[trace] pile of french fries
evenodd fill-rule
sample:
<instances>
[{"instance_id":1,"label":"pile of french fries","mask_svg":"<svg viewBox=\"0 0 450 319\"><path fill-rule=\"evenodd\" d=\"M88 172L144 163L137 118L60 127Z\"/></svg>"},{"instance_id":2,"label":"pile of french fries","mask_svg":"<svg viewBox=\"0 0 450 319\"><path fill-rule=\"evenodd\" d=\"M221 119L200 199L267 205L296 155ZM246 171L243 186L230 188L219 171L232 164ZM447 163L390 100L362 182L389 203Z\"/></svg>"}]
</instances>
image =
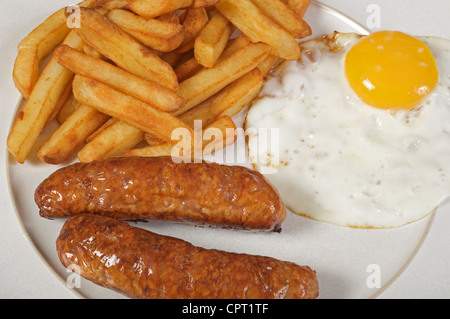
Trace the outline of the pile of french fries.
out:
<instances>
[{"instance_id":1,"label":"pile of french fries","mask_svg":"<svg viewBox=\"0 0 450 319\"><path fill-rule=\"evenodd\" d=\"M49 17L20 42L14 67L13 78L16 86L26 101L10 131L7 142L9 151L19 163L24 163L36 146L38 159L51 164L61 164L75 157L83 163L114 156L169 156L174 154L173 132L181 128L197 139L194 121L202 121L203 134L212 127L223 133L221 141L201 136L201 154L206 155L235 142L235 125L231 118L245 108L259 93L265 76L281 61L298 59L300 54L297 40L310 36L311 30L303 18L310 0L86 0L73 7L63 8ZM48 139L36 145L48 123L56 121L58 125Z\"/></svg>"}]
</instances>

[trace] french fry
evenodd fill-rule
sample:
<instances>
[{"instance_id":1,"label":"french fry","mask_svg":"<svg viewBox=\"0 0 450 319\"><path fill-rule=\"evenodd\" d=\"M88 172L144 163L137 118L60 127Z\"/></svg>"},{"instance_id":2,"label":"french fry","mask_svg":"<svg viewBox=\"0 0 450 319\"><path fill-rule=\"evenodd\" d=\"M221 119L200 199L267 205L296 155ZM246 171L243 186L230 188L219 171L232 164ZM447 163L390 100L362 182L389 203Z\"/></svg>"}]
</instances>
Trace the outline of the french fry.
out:
<instances>
[{"instance_id":1,"label":"french fry","mask_svg":"<svg viewBox=\"0 0 450 319\"><path fill-rule=\"evenodd\" d=\"M173 12L166 13L156 18L157 19L161 21L168 22L168 23L181 24L180 18L179 17L175 11L171 11Z\"/></svg>"},{"instance_id":2,"label":"french fry","mask_svg":"<svg viewBox=\"0 0 450 319\"><path fill-rule=\"evenodd\" d=\"M193 0L154 0L150 1L146 0L135 0L130 3L126 8L142 16L146 17L153 18L172 11L179 9L188 7L193 4Z\"/></svg>"},{"instance_id":3,"label":"french fry","mask_svg":"<svg viewBox=\"0 0 450 319\"><path fill-rule=\"evenodd\" d=\"M301 39L311 35L311 29L307 23L302 19L287 5L280 0L251 0L258 8L261 12L274 21L286 30L297 39Z\"/></svg>"},{"instance_id":4,"label":"french fry","mask_svg":"<svg viewBox=\"0 0 450 319\"><path fill-rule=\"evenodd\" d=\"M105 158L122 155L125 151L134 147L140 143L144 138L144 132L117 119L113 119L108 123L104 125L108 125L97 134L78 152L77 157L80 162L90 162Z\"/></svg>"},{"instance_id":5,"label":"french fry","mask_svg":"<svg viewBox=\"0 0 450 319\"><path fill-rule=\"evenodd\" d=\"M207 155L234 143L236 138L236 128L235 124L229 116L224 116L219 118L210 124L202 131L201 138L197 143L201 143L201 154L197 154L193 148L183 150L184 152L190 150L188 157L192 158L195 157ZM158 145L127 150L124 154L126 156L141 156L148 157L169 156L184 157L185 155L181 154L181 145L170 143L166 143Z\"/></svg>"},{"instance_id":6,"label":"french fry","mask_svg":"<svg viewBox=\"0 0 450 319\"><path fill-rule=\"evenodd\" d=\"M179 53L172 51L170 52L164 53L161 57L162 61L163 60L173 67L173 68L179 63L183 56L183 53Z\"/></svg>"},{"instance_id":7,"label":"french fry","mask_svg":"<svg viewBox=\"0 0 450 319\"><path fill-rule=\"evenodd\" d=\"M194 0L192 4L189 8L194 8L209 7L213 6L221 0Z\"/></svg>"},{"instance_id":8,"label":"french fry","mask_svg":"<svg viewBox=\"0 0 450 319\"><path fill-rule=\"evenodd\" d=\"M236 38L235 38L228 43L225 49L220 57L218 61L221 61L234 53L238 50L243 48L251 43L251 41L245 34L241 34ZM266 75L281 59L274 55L272 53L266 57L267 58L257 66L260 70L263 75Z\"/></svg>"},{"instance_id":9,"label":"french fry","mask_svg":"<svg viewBox=\"0 0 450 319\"><path fill-rule=\"evenodd\" d=\"M57 114L56 118L59 124L61 124L78 108L80 104L75 98L72 93L71 93L67 100L64 103L59 110L58 114Z\"/></svg>"},{"instance_id":10,"label":"french fry","mask_svg":"<svg viewBox=\"0 0 450 319\"><path fill-rule=\"evenodd\" d=\"M293 9L296 14L301 18L303 18L309 6L310 2L310 0L287 0L286 3L291 9Z\"/></svg>"},{"instance_id":11,"label":"french fry","mask_svg":"<svg viewBox=\"0 0 450 319\"><path fill-rule=\"evenodd\" d=\"M236 52L227 58L218 63L212 68L205 68L191 77L181 83L177 93L186 100L186 106L174 113L176 115L182 114L218 92L232 82L256 67L268 56L271 51L270 47L263 43L252 43Z\"/></svg>"},{"instance_id":12,"label":"french fry","mask_svg":"<svg viewBox=\"0 0 450 319\"><path fill-rule=\"evenodd\" d=\"M192 128L185 124L176 117L158 109L129 95L123 93L95 80L78 75L76 75L73 82L73 90L75 98L81 103L92 107L101 112L120 119L130 125L147 132L153 133L159 138L168 142L171 138L172 131L178 128L183 128L193 133Z\"/></svg>"},{"instance_id":13,"label":"french fry","mask_svg":"<svg viewBox=\"0 0 450 319\"><path fill-rule=\"evenodd\" d=\"M100 8L104 9L107 11L108 11L119 8L124 8L132 2L134 0L99 0L97 3L97 7Z\"/></svg>"},{"instance_id":14,"label":"french fry","mask_svg":"<svg viewBox=\"0 0 450 319\"><path fill-rule=\"evenodd\" d=\"M86 105L80 105L38 150L37 155L42 161L51 164L60 164L68 160L85 141L85 139L110 118L106 115Z\"/></svg>"},{"instance_id":15,"label":"french fry","mask_svg":"<svg viewBox=\"0 0 450 319\"><path fill-rule=\"evenodd\" d=\"M257 67L230 84L218 93L178 117L187 124L193 127L195 120L202 120L204 125L208 125L219 117L226 115L232 117L237 114L247 106L257 95L259 93L263 83L263 76Z\"/></svg>"},{"instance_id":16,"label":"french fry","mask_svg":"<svg viewBox=\"0 0 450 319\"><path fill-rule=\"evenodd\" d=\"M46 19L22 40L17 46L18 54L15 61L13 72L13 80L17 88L24 98L28 100L35 85L38 80L40 71L40 64L43 59L52 52L55 47L61 43L71 30L67 26L65 12L65 8L59 10ZM86 0L78 4L81 6L91 6L96 0Z\"/></svg>"},{"instance_id":17,"label":"french fry","mask_svg":"<svg viewBox=\"0 0 450 319\"><path fill-rule=\"evenodd\" d=\"M111 21L115 23L124 30L145 45L156 50L163 52L168 52L173 50L180 46L183 41L185 36L184 31L184 25L162 21L157 19L141 17L129 11L121 9L114 9L109 12L107 16Z\"/></svg>"},{"instance_id":18,"label":"french fry","mask_svg":"<svg viewBox=\"0 0 450 319\"><path fill-rule=\"evenodd\" d=\"M173 91L153 82L134 75L105 61L90 56L66 46L61 46L55 51L54 55L60 64L70 69L75 73L91 78L104 83L118 90L128 94L149 104L162 110L169 112L174 112L185 105L185 101Z\"/></svg>"},{"instance_id":19,"label":"french fry","mask_svg":"<svg viewBox=\"0 0 450 319\"><path fill-rule=\"evenodd\" d=\"M80 8L81 27L74 29L86 43L95 49L107 58L111 60L120 67L136 75L164 86L172 90L177 90L178 86L178 82L175 74L171 66L152 53L149 49L140 43L127 33L121 29L107 18L94 10L85 8Z\"/></svg>"},{"instance_id":20,"label":"french fry","mask_svg":"<svg viewBox=\"0 0 450 319\"><path fill-rule=\"evenodd\" d=\"M60 65L55 58L52 58L47 65L35 86L31 94L29 99L18 116L9 134L7 141L7 145L10 152L16 159L20 163L24 163L41 132L50 119L55 113L55 109L61 96L72 79L74 75L72 71ZM63 43L76 49L81 49L83 43L79 36L74 32L70 32Z\"/></svg>"},{"instance_id":21,"label":"french fry","mask_svg":"<svg viewBox=\"0 0 450 319\"><path fill-rule=\"evenodd\" d=\"M194 75L204 67L199 63L195 57L193 57L183 62L179 64L178 64L174 70L180 83L188 78L192 77Z\"/></svg>"},{"instance_id":22,"label":"french fry","mask_svg":"<svg viewBox=\"0 0 450 319\"><path fill-rule=\"evenodd\" d=\"M249 37L244 34L240 34L240 35L233 39L229 40L225 48L218 61L221 61L227 58L233 54L237 51L252 43L252 42Z\"/></svg>"},{"instance_id":23,"label":"french fry","mask_svg":"<svg viewBox=\"0 0 450 319\"><path fill-rule=\"evenodd\" d=\"M176 52L182 53L188 51L194 47L195 40L203 28L208 22L208 16L206 10L203 8L196 8L194 9L186 9L185 13L181 19L182 24L184 27L184 39L180 46L177 48Z\"/></svg>"},{"instance_id":24,"label":"french fry","mask_svg":"<svg viewBox=\"0 0 450 319\"><path fill-rule=\"evenodd\" d=\"M299 58L300 54L300 48L295 38L288 32L271 19L265 15L249 0L222 0L216 4L216 8L230 21L240 30L250 38L254 42L264 42L271 46L273 54L281 58L289 60L295 60Z\"/></svg>"},{"instance_id":25,"label":"french fry","mask_svg":"<svg viewBox=\"0 0 450 319\"><path fill-rule=\"evenodd\" d=\"M178 116L178 118L193 128L195 120L201 120L204 125L208 125L218 118L225 115L232 117L241 111L257 96L261 89L263 82L263 75L259 69L255 68L223 89L218 93L186 112ZM148 133L144 135L147 143L151 145L158 145L164 142L153 135Z\"/></svg>"},{"instance_id":26,"label":"french fry","mask_svg":"<svg viewBox=\"0 0 450 319\"><path fill-rule=\"evenodd\" d=\"M195 41L194 48L195 59L202 65L209 68L214 66L222 53L229 39L235 28L219 11L216 11L209 21L201 31Z\"/></svg>"}]
</instances>

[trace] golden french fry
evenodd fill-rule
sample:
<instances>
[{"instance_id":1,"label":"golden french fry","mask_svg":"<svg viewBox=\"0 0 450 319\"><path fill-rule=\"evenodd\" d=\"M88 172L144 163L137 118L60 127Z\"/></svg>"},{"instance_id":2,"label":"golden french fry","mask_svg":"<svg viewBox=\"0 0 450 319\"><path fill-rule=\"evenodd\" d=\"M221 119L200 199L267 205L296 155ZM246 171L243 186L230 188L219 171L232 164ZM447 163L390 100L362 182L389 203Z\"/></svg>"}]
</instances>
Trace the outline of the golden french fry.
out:
<instances>
[{"instance_id":1,"label":"golden french fry","mask_svg":"<svg viewBox=\"0 0 450 319\"><path fill-rule=\"evenodd\" d=\"M122 69L102 60L90 56L66 46L62 46L55 51L54 55L60 64L70 69L75 73L91 78L104 83L118 90L128 94L149 104L162 110L169 112L174 112L185 105L185 101L174 92L166 87L160 85L132 74Z\"/></svg>"},{"instance_id":2,"label":"golden french fry","mask_svg":"<svg viewBox=\"0 0 450 319\"><path fill-rule=\"evenodd\" d=\"M221 61L237 51L250 44L251 40L244 34L240 34L237 38L235 38L228 43L225 49L220 57L218 61ZM272 53L266 57L267 58L257 66L260 70L263 75L267 74L281 59L274 55Z\"/></svg>"},{"instance_id":3,"label":"golden french fry","mask_svg":"<svg viewBox=\"0 0 450 319\"><path fill-rule=\"evenodd\" d=\"M38 54L38 48L31 47L20 49L16 58L13 70L13 79L15 86L22 95L24 99L28 100L35 85L38 80L40 71L40 62Z\"/></svg>"},{"instance_id":4,"label":"golden french fry","mask_svg":"<svg viewBox=\"0 0 450 319\"><path fill-rule=\"evenodd\" d=\"M236 52L227 58L218 63L212 68L205 68L191 77L180 83L179 91L176 93L186 100L186 106L174 113L176 115L182 114L218 92L232 82L256 67L268 56L271 51L270 47L263 43L252 43Z\"/></svg>"},{"instance_id":5,"label":"golden french fry","mask_svg":"<svg viewBox=\"0 0 450 319\"><path fill-rule=\"evenodd\" d=\"M237 138L236 131L236 126L231 117L225 115L225 116L220 117L207 127L203 132L203 156L211 154L230 145L234 144Z\"/></svg>"},{"instance_id":6,"label":"golden french fry","mask_svg":"<svg viewBox=\"0 0 450 319\"><path fill-rule=\"evenodd\" d=\"M46 56L66 37L70 30L66 24L65 12L62 8L48 18L19 43L18 48L18 54L14 65L13 74L13 79L16 87L25 99L29 98L34 87L39 77L40 67L40 61Z\"/></svg>"},{"instance_id":7,"label":"golden french fry","mask_svg":"<svg viewBox=\"0 0 450 319\"><path fill-rule=\"evenodd\" d=\"M142 16L147 17L153 18L172 11L179 9L188 7L193 4L193 0L154 0L150 1L146 0L135 0L130 3L126 8Z\"/></svg>"},{"instance_id":8,"label":"golden french fry","mask_svg":"<svg viewBox=\"0 0 450 319\"><path fill-rule=\"evenodd\" d=\"M51 115L48 120L47 124L51 122L54 118L58 116L60 110L66 103L69 99L72 94L72 81L70 81L66 86L66 88L64 89L59 97L58 101L55 105L53 113Z\"/></svg>"},{"instance_id":9,"label":"golden french fry","mask_svg":"<svg viewBox=\"0 0 450 319\"><path fill-rule=\"evenodd\" d=\"M52 52L55 47L61 43L71 30L67 26L65 12L65 8L59 10L46 19L22 40L17 46L18 54L14 65L13 74L13 80L16 87L25 99L28 100L35 85L39 77L40 69L40 63L46 56ZM96 0L88 0L79 3L79 6L91 6Z\"/></svg>"},{"instance_id":10,"label":"golden french fry","mask_svg":"<svg viewBox=\"0 0 450 319\"><path fill-rule=\"evenodd\" d=\"M168 22L168 23L181 24L181 22L179 16L175 13L177 12L173 11L164 14L156 18L157 19L161 21Z\"/></svg>"},{"instance_id":11,"label":"golden french fry","mask_svg":"<svg viewBox=\"0 0 450 319\"><path fill-rule=\"evenodd\" d=\"M204 125L208 125L221 116L227 116L232 117L241 111L257 96L261 89L263 82L263 76L258 68L255 68L223 89L218 93L186 112L178 116L179 119L194 128L194 120L201 120ZM145 140L151 145L158 145L164 143L162 141L151 134L146 133Z\"/></svg>"},{"instance_id":12,"label":"golden french fry","mask_svg":"<svg viewBox=\"0 0 450 319\"><path fill-rule=\"evenodd\" d=\"M183 56L183 53L178 53L174 51L169 52L165 53L161 56L162 61L163 60L173 67L173 68L179 63Z\"/></svg>"},{"instance_id":13,"label":"golden french fry","mask_svg":"<svg viewBox=\"0 0 450 319\"><path fill-rule=\"evenodd\" d=\"M291 9L293 9L296 14L301 18L303 18L309 6L310 2L310 0L287 0L286 3Z\"/></svg>"},{"instance_id":14,"label":"golden french fry","mask_svg":"<svg viewBox=\"0 0 450 319\"><path fill-rule=\"evenodd\" d=\"M72 79L74 75L72 71L60 65L55 58L52 58L45 68L34 88L29 99L22 110L19 114L9 134L7 141L8 148L10 152L16 159L20 163L24 163L34 145L43 129L48 122L51 116L55 115L55 109L61 96ZM81 49L83 42L75 32L70 32L63 43L76 49Z\"/></svg>"},{"instance_id":15,"label":"golden french fry","mask_svg":"<svg viewBox=\"0 0 450 319\"><path fill-rule=\"evenodd\" d=\"M100 8L104 9L107 11L108 11L119 8L124 8L132 2L134 0L100 0L96 3L98 4L97 7Z\"/></svg>"},{"instance_id":16,"label":"golden french fry","mask_svg":"<svg viewBox=\"0 0 450 319\"><path fill-rule=\"evenodd\" d=\"M236 52L237 51L252 43L252 42L249 37L244 34L240 34L240 35L233 39L229 40L225 48L218 61L221 61L225 59Z\"/></svg>"},{"instance_id":17,"label":"golden french fry","mask_svg":"<svg viewBox=\"0 0 450 319\"><path fill-rule=\"evenodd\" d=\"M86 105L80 105L38 150L37 155L42 161L51 164L60 164L68 160L85 141L85 139L110 118L108 116Z\"/></svg>"},{"instance_id":18,"label":"golden french fry","mask_svg":"<svg viewBox=\"0 0 450 319\"><path fill-rule=\"evenodd\" d=\"M307 23L302 19L287 5L280 0L251 0L258 8L261 12L274 21L291 34L297 39L301 39L311 35L311 29Z\"/></svg>"},{"instance_id":19,"label":"golden french fry","mask_svg":"<svg viewBox=\"0 0 450 319\"><path fill-rule=\"evenodd\" d=\"M269 55L264 61L260 63L257 67L261 72L264 76L265 75L271 71L278 63L282 61L283 60L274 55Z\"/></svg>"},{"instance_id":20,"label":"golden french fry","mask_svg":"<svg viewBox=\"0 0 450 319\"><path fill-rule=\"evenodd\" d=\"M192 58L177 65L177 66L174 70L180 83L188 78L192 77L195 74L203 68L203 66L199 63L195 57Z\"/></svg>"},{"instance_id":21,"label":"golden french fry","mask_svg":"<svg viewBox=\"0 0 450 319\"><path fill-rule=\"evenodd\" d=\"M80 8L80 13L81 27L74 29L86 43L122 68L136 75L164 86L175 91L178 87L178 82L172 67L150 51L150 49L141 44L130 35L121 29L107 18L94 10L86 8Z\"/></svg>"},{"instance_id":22,"label":"golden french fry","mask_svg":"<svg viewBox=\"0 0 450 319\"><path fill-rule=\"evenodd\" d=\"M186 112L180 115L179 118L188 125L193 126L195 120L202 120L204 125L208 125L213 121L219 117L226 115L231 117L235 115L245 108L259 93L263 83L263 76L257 67L230 84L218 93Z\"/></svg>"},{"instance_id":23,"label":"golden french fry","mask_svg":"<svg viewBox=\"0 0 450 319\"><path fill-rule=\"evenodd\" d=\"M56 118L59 124L61 124L78 108L80 104L75 98L72 93L71 93L67 100L64 103L60 108Z\"/></svg>"},{"instance_id":24,"label":"golden french fry","mask_svg":"<svg viewBox=\"0 0 450 319\"><path fill-rule=\"evenodd\" d=\"M207 155L234 143L236 138L236 126L232 119L228 116L224 116L219 118L207 126L202 132L201 138L193 144L201 143L199 149L201 150L201 154L197 154L196 150L190 146L190 143L166 143L154 146L150 146L128 150L123 154L126 156L142 156L147 157L168 156L185 157L180 153L188 153L189 158ZM187 146L189 148L181 150L183 146Z\"/></svg>"},{"instance_id":25,"label":"golden french fry","mask_svg":"<svg viewBox=\"0 0 450 319\"><path fill-rule=\"evenodd\" d=\"M76 75L73 82L73 90L75 98L81 103L97 109L98 111L120 119L128 124L144 131L152 133L166 141L170 141L171 137L172 131L178 128L183 128L193 133L192 128L187 125L173 115L155 108L150 105L131 96L114 89L111 87L95 80L78 75Z\"/></svg>"},{"instance_id":26,"label":"golden french fry","mask_svg":"<svg viewBox=\"0 0 450 319\"><path fill-rule=\"evenodd\" d=\"M192 4L189 8L196 8L205 7L209 7L213 6L221 0L194 0Z\"/></svg>"},{"instance_id":27,"label":"golden french fry","mask_svg":"<svg viewBox=\"0 0 450 319\"><path fill-rule=\"evenodd\" d=\"M213 67L221 55L229 39L235 28L228 20L227 18L217 11L201 31L195 41L194 48L195 59L202 65L206 67Z\"/></svg>"},{"instance_id":28,"label":"golden french fry","mask_svg":"<svg viewBox=\"0 0 450 319\"><path fill-rule=\"evenodd\" d=\"M97 134L79 151L77 155L80 162L93 162L91 161L122 155L127 150L132 148L139 144L144 139L144 132L117 119L114 119L104 125L108 125L100 130L102 131Z\"/></svg>"},{"instance_id":29,"label":"golden french fry","mask_svg":"<svg viewBox=\"0 0 450 319\"><path fill-rule=\"evenodd\" d=\"M194 47L195 40L203 28L208 22L208 16L206 10L203 8L198 8L194 9L189 9L185 11L185 13L181 19L184 27L184 39L180 46L175 50L180 53L186 52L190 50Z\"/></svg>"},{"instance_id":30,"label":"golden french fry","mask_svg":"<svg viewBox=\"0 0 450 319\"><path fill-rule=\"evenodd\" d=\"M216 4L216 8L243 33L247 35L253 42L264 42L271 46L273 54L284 59L291 60L295 60L299 58L300 54L300 48L295 38L288 32L271 19L264 14L249 0L222 0Z\"/></svg>"},{"instance_id":31,"label":"golden french fry","mask_svg":"<svg viewBox=\"0 0 450 319\"><path fill-rule=\"evenodd\" d=\"M184 39L184 25L162 21L157 19L141 17L129 11L121 9L114 9L109 12L107 16L111 21L115 23L124 30L145 45L156 50L163 52L168 52L173 50L180 46Z\"/></svg>"}]
</instances>

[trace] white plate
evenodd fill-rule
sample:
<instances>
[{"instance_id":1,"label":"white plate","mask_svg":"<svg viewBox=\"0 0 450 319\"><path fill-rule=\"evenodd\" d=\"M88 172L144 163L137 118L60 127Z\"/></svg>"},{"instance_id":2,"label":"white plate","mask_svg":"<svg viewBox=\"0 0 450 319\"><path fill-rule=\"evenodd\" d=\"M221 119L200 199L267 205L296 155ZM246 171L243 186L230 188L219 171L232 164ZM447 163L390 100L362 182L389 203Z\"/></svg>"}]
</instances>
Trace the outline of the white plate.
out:
<instances>
[{"instance_id":1,"label":"white plate","mask_svg":"<svg viewBox=\"0 0 450 319\"><path fill-rule=\"evenodd\" d=\"M313 221L293 214L289 212L281 233L259 233L243 231L196 227L188 225L155 222L139 223L138 226L159 233L181 238L201 247L219 249L230 251L270 256L304 265L308 265L317 271L320 290L320 298L369 298L377 296L397 277L413 258L426 235L433 218L433 214L413 224L401 228L385 230L366 230L346 228ZM24 232L35 247L36 251L60 279L64 285L71 274L60 263L56 253L55 241L65 220L47 220L40 217L34 199L34 192L39 183L60 166L44 165L33 154L25 164L18 164L9 155L7 163L10 191L17 215L22 224ZM313 30L313 37L335 31L344 32L355 32L364 34L368 32L365 28L344 15L327 6L317 2L312 2L305 18ZM90 298L122 298L122 295L82 279L80 286L73 290L81 297ZM52 129L47 129L41 137L38 144L43 142ZM242 123L245 112L234 118L238 123ZM18 111L23 104L22 100L17 107ZM246 151L241 147L240 152Z\"/></svg>"}]
</instances>

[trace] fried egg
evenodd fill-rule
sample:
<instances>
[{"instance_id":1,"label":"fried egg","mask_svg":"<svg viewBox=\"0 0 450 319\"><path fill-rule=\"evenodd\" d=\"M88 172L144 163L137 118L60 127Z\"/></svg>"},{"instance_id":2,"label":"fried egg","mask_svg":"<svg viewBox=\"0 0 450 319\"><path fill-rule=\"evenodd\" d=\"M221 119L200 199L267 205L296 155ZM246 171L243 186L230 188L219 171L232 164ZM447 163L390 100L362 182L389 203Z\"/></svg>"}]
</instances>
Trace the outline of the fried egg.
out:
<instances>
[{"instance_id":1,"label":"fried egg","mask_svg":"<svg viewBox=\"0 0 450 319\"><path fill-rule=\"evenodd\" d=\"M381 31L365 36L338 32L301 43L302 56L298 61L285 61L268 76L258 97L249 108L245 124L247 134L249 158L255 169L263 172L279 191L287 207L294 213L320 221L343 226L370 228L384 228L399 227L421 219L431 213L450 192L450 40L432 37L412 37L401 32Z\"/></svg>"}]
</instances>

